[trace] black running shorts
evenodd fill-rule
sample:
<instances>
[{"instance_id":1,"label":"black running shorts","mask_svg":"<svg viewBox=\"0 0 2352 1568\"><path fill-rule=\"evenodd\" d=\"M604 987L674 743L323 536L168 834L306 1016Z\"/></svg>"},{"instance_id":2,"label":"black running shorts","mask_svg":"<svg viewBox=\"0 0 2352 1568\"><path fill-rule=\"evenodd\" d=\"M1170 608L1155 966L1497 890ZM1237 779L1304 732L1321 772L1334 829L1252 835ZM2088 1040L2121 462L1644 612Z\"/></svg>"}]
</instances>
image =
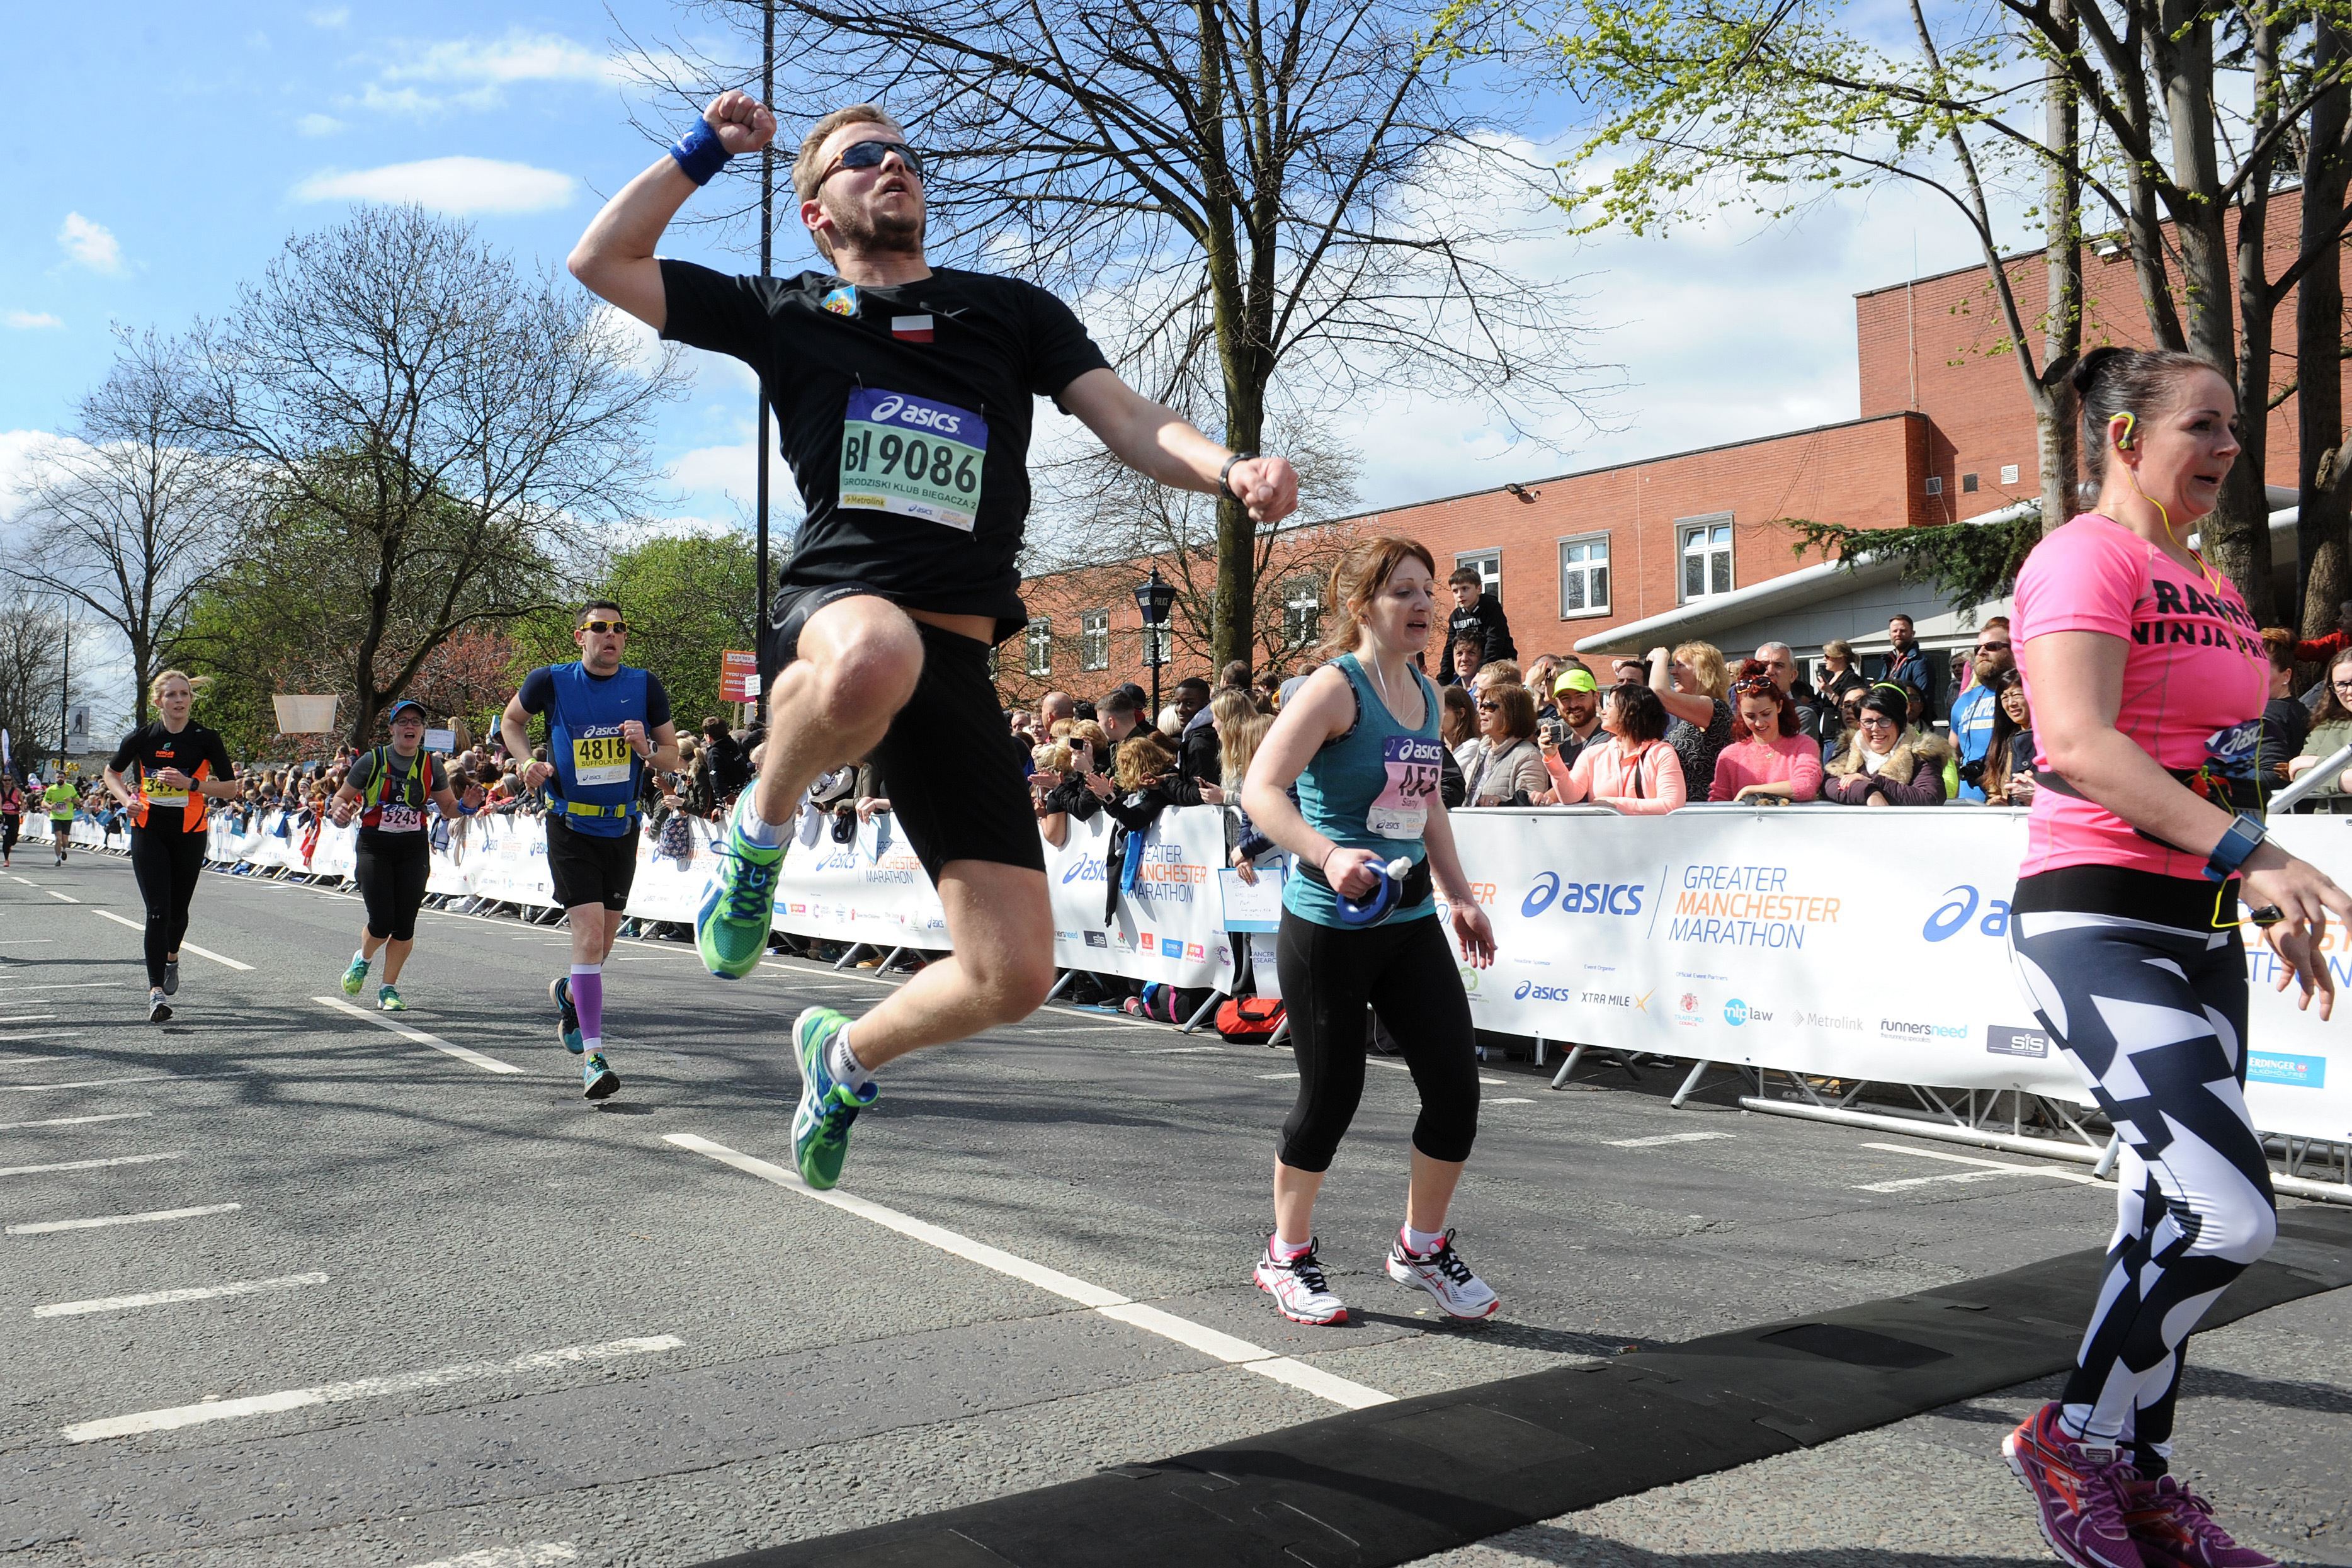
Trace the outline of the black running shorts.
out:
<instances>
[{"instance_id":1,"label":"black running shorts","mask_svg":"<svg viewBox=\"0 0 2352 1568\"><path fill-rule=\"evenodd\" d=\"M597 837L576 831L558 815L546 818L547 860L554 896L558 906L567 909L600 903L612 911L625 910L631 892L637 859L638 825L633 820L626 834L618 837Z\"/></svg>"},{"instance_id":2,"label":"black running shorts","mask_svg":"<svg viewBox=\"0 0 2352 1568\"><path fill-rule=\"evenodd\" d=\"M1017 742L1011 735L988 671L988 648L974 639L917 621L925 660L917 687L872 754L898 826L936 886L946 865L963 858L1044 871L1043 846ZM814 612L845 596L882 595L858 584L829 584L803 590L782 589L772 600L761 668L780 671L794 658L800 629Z\"/></svg>"}]
</instances>

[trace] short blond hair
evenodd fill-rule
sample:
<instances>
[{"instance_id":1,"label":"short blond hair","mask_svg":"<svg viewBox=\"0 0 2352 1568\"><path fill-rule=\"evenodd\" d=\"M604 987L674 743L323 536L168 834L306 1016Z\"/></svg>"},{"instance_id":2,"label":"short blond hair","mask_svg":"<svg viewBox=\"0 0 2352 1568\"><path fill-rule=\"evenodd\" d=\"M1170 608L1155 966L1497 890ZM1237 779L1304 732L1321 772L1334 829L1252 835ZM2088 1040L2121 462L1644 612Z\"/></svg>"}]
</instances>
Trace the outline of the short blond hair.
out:
<instances>
[{"instance_id":1,"label":"short blond hair","mask_svg":"<svg viewBox=\"0 0 2352 1568\"><path fill-rule=\"evenodd\" d=\"M1673 649L1672 658L1689 666L1699 685L1699 690L1692 695L1704 695L1717 700L1727 699L1730 680L1727 664L1722 652L1715 645L1702 641L1692 641L1681 645Z\"/></svg>"},{"instance_id":2,"label":"short blond hair","mask_svg":"<svg viewBox=\"0 0 2352 1568\"><path fill-rule=\"evenodd\" d=\"M817 120L804 137L792 169L792 185L798 200L804 203L814 198L824 172L820 160L822 146L834 132L846 125L871 123L904 130L886 110L872 103L858 103L833 110ZM829 262L834 257L829 241L821 234L812 229L811 237L816 248Z\"/></svg>"}]
</instances>

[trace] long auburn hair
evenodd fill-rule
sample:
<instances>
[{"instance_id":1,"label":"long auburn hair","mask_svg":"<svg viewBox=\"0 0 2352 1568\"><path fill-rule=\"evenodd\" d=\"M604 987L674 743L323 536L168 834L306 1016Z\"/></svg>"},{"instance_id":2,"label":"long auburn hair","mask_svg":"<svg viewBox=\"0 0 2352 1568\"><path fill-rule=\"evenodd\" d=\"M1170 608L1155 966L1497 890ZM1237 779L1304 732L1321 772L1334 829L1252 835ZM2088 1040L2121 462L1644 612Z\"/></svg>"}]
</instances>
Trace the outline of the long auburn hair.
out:
<instances>
[{"instance_id":1,"label":"long auburn hair","mask_svg":"<svg viewBox=\"0 0 2352 1568\"><path fill-rule=\"evenodd\" d=\"M1328 593L1336 623L1317 651L1325 661L1356 650L1363 637L1356 615L1366 611L1397 569L1407 559L1416 560L1434 577L1433 556L1421 542L1398 536L1381 535L1365 539L1349 547L1332 571Z\"/></svg>"},{"instance_id":2,"label":"long auburn hair","mask_svg":"<svg viewBox=\"0 0 2352 1568\"><path fill-rule=\"evenodd\" d=\"M1747 696L1761 696L1763 692L1739 689L1751 682L1759 681L1769 688L1779 703L1777 728L1780 736L1788 737L1796 734L1801 723L1793 699L1772 680L1769 666L1751 658L1740 666L1729 701L1732 714L1732 730L1735 740L1744 741L1751 738L1755 732L1740 713L1739 700Z\"/></svg>"}]
</instances>

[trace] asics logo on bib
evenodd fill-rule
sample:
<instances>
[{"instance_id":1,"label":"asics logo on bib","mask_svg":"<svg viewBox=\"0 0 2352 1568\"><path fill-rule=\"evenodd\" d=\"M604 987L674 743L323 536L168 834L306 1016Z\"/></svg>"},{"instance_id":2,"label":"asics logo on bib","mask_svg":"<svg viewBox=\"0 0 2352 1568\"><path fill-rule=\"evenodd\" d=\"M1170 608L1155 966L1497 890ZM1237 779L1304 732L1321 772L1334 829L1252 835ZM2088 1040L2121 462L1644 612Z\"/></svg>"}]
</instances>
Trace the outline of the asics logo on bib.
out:
<instances>
[{"instance_id":1,"label":"asics logo on bib","mask_svg":"<svg viewBox=\"0 0 2352 1568\"><path fill-rule=\"evenodd\" d=\"M1564 882L1558 872L1547 871L1538 874L1522 903L1522 918L1534 918L1557 904L1559 912L1569 914L1636 916L1642 913L1645 883L1621 884L1603 882Z\"/></svg>"},{"instance_id":2,"label":"asics logo on bib","mask_svg":"<svg viewBox=\"0 0 2352 1568\"><path fill-rule=\"evenodd\" d=\"M959 416L948 410L910 404L901 395L892 394L876 404L866 416L874 423L895 423L911 426L935 429L942 435L952 436L959 434L961 422Z\"/></svg>"}]
</instances>

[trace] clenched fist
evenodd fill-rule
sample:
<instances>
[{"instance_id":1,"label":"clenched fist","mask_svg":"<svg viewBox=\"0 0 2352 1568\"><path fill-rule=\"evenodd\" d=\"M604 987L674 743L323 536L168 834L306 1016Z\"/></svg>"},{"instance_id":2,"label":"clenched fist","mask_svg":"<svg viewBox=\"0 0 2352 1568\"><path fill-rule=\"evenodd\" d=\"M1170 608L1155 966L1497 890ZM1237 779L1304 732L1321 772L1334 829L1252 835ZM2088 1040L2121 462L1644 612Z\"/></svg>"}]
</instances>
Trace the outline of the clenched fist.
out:
<instances>
[{"instance_id":1,"label":"clenched fist","mask_svg":"<svg viewBox=\"0 0 2352 1568\"><path fill-rule=\"evenodd\" d=\"M757 152L772 144L777 132L777 121L770 109L744 91L731 89L716 97L703 112L703 119L718 135L728 154L736 155Z\"/></svg>"}]
</instances>

